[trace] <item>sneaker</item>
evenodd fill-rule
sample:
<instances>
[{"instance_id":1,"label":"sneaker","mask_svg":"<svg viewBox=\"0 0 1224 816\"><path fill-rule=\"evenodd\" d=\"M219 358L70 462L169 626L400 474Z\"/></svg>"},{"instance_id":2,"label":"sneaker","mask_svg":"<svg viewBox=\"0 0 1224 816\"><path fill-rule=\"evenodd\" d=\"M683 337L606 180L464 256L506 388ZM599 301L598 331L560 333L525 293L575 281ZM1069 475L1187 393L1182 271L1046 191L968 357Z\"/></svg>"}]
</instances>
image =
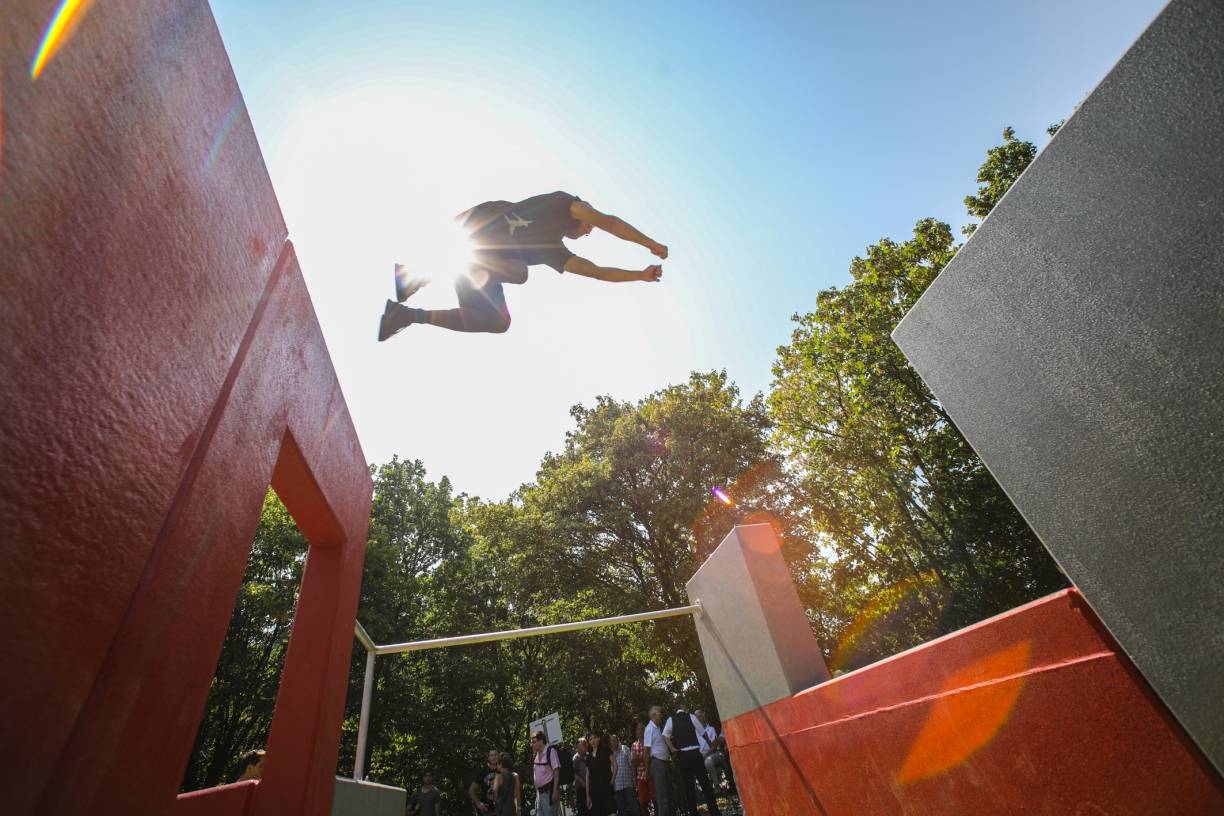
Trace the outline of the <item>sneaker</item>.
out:
<instances>
[{"instance_id":1,"label":"sneaker","mask_svg":"<svg viewBox=\"0 0 1224 816\"><path fill-rule=\"evenodd\" d=\"M387 300L384 311L380 320L378 338L379 342L385 341L412 323L412 310L392 300Z\"/></svg>"},{"instance_id":2,"label":"sneaker","mask_svg":"<svg viewBox=\"0 0 1224 816\"><path fill-rule=\"evenodd\" d=\"M394 267L394 273L396 296L396 301L401 303L410 297L417 291L428 283L428 278L417 276L413 276L406 270L405 265L396 263Z\"/></svg>"}]
</instances>

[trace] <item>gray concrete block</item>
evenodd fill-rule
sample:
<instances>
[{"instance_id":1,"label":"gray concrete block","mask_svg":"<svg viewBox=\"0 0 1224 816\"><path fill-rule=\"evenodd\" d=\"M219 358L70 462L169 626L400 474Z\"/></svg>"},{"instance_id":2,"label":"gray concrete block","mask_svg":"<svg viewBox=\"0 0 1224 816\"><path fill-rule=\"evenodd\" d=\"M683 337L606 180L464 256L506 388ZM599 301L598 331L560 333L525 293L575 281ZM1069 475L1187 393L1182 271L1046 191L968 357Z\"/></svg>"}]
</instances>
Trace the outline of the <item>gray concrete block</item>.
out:
<instances>
[{"instance_id":1,"label":"gray concrete block","mask_svg":"<svg viewBox=\"0 0 1224 816\"><path fill-rule=\"evenodd\" d=\"M1224 293L1224 5L1217 0L1175 0L1162 13L1056 135L894 332L894 338L1010 497L1146 678L1218 768L1224 770L1224 707L1219 700L1224 664Z\"/></svg>"},{"instance_id":2,"label":"gray concrete block","mask_svg":"<svg viewBox=\"0 0 1224 816\"><path fill-rule=\"evenodd\" d=\"M772 528L767 523L735 527L686 585L689 597L703 605L703 612L694 619L717 702L720 717L724 720L794 694L830 678Z\"/></svg>"},{"instance_id":3,"label":"gray concrete block","mask_svg":"<svg viewBox=\"0 0 1224 816\"><path fill-rule=\"evenodd\" d=\"M407 802L407 793L405 789L364 781L358 781L344 777L337 777L333 798L332 816L403 816Z\"/></svg>"}]
</instances>

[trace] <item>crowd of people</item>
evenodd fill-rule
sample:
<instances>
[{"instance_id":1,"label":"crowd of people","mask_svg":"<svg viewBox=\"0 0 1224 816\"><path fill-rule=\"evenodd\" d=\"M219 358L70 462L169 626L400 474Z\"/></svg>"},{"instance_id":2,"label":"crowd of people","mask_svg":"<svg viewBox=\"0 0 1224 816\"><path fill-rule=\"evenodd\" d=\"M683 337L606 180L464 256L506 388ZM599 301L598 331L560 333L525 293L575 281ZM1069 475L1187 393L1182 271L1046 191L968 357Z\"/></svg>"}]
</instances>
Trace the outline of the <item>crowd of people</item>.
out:
<instances>
[{"instance_id":1,"label":"crowd of people","mask_svg":"<svg viewBox=\"0 0 1224 816\"><path fill-rule=\"evenodd\" d=\"M465 792L473 816L679 816L698 816L698 789L706 807L705 816L722 816L716 794L725 787L732 796L737 790L725 738L700 709L691 713L682 704L667 715L660 706L651 707L647 721L636 724L635 739L626 745L617 734L593 731L577 739L571 751L558 744L550 744L543 731L530 734L530 784L521 779L511 755L494 749L487 752L484 767L473 775ZM409 797L408 816L441 816L439 794L431 776L426 774L423 786Z\"/></svg>"}]
</instances>

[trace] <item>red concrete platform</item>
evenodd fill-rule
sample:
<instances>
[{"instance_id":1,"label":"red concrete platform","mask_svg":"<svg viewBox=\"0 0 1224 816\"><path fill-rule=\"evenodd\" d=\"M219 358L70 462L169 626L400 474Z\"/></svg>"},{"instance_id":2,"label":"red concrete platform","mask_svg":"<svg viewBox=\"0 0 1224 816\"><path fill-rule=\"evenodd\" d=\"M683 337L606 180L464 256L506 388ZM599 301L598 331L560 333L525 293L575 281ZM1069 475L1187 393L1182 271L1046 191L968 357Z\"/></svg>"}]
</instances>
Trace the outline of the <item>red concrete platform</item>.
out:
<instances>
[{"instance_id":1,"label":"red concrete platform","mask_svg":"<svg viewBox=\"0 0 1224 816\"><path fill-rule=\"evenodd\" d=\"M929 816L1004 814L1102 816L1169 814L1203 816L1224 814L1224 784L1144 682L1075 590L1066 590L725 722L725 731L745 807L752 816L870 816L874 814Z\"/></svg>"}]
</instances>

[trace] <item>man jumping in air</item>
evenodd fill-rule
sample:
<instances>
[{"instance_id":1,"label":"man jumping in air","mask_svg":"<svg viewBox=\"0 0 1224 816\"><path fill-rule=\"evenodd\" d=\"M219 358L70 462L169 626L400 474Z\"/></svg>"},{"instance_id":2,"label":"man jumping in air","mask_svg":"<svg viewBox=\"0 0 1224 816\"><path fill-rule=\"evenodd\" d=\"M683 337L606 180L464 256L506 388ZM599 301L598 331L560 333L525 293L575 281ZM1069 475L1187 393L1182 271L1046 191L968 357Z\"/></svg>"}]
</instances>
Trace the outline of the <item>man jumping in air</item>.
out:
<instances>
[{"instance_id":1,"label":"man jumping in air","mask_svg":"<svg viewBox=\"0 0 1224 816\"><path fill-rule=\"evenodd\" d=\"M528 266L543 264L558 270L610 282L646 281L655 283L662 278L662 265L651 265L640 271L599 266L571 252L562 242L563 237L575 239L588 235L595 226L621 239L641 245L662 260L668 257L668 247L651 239L620 218L599 212L585 201L561 191L532 197L517 203L494 201L480 204L457 217L474 244L474 260L467 275L457 277L455 284L459 308L440 310L413 309L401 303L429 281L396 265L396 301L388 300L380 322L378 340L384 341L411 324L428 324L457 331L501 333L508 330L511 320L502 288L504 283L521 284L528 280Z\"/></svg>"}]
</instances>

